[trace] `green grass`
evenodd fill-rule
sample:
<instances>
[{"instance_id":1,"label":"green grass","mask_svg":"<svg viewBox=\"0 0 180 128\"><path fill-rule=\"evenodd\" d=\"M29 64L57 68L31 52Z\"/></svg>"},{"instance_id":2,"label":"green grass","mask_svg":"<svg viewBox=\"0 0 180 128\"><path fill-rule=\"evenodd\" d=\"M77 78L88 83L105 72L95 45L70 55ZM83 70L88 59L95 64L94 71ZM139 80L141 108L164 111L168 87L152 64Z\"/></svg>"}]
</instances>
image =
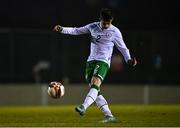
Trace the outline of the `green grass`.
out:
<instances>
[{"instance_id":1,"label":"green grass","mask_svg":"<svg viewBox=\"0 0 180 128\"><path fill-rule=\"evenodd\" d=\"M122 127L141 126L145 127L150 126L180 126L180 105L151 105L147 106L143 105L112 105L111 108L114 114L117 119L117 123L112 123L106 124L98 123L97 121L103 118L103 115L99 109L94 106L90 107L87 111L86 115L83 117L79 116L78 114L74 112L74 106L70 105L72 106L51 106L43 107L39 106L25 107L0 107L0 126L24 126L29 127L34 126L38 127L40 126L44 127L47 126L51 126L55 127L57 126L61 127L80 126L86 127L84 126L113 127L117 127L121 126Z\"/></svg>"}]
</instances>

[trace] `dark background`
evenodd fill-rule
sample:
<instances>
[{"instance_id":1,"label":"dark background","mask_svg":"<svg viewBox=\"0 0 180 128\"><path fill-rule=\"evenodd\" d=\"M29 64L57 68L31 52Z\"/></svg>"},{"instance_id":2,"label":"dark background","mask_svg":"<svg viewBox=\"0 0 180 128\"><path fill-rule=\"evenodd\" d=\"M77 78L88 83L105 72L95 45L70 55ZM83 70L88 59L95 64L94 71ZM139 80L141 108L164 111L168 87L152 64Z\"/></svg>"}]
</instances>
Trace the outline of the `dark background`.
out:
<instances>
[{"instance_id":1,"label":"dark background","mask_svg":"<svg viewBox=\"0 0 180 128\"><path fill-rule=\"evenodd\" d=\"M98 20L99 16L99 12L102 7L108 7L112 9L115 16L113 24L119 28L122 33L127 46L130 50L131 54L137 58L138 64L136 68L129 67L124 63L122 70L110 70L106 79L105 82L110 83L147 84L145 83L164 84L180 84L180 61L179 56L180 52L179 47L180 40L179 37L180 33L179 20L179 2L171 0L158 1L152 0L84 0L30 0L5 0L0 2L0 56L1 60L0 65L0 83L23 83L46 82L54 80L76 83L80 83L85 82L84 77L84 69L87 57L89 54L90 39L89 35L74 36L62 35L52 32L53 25L59 24L63 26L74 26L79 27ZM37 73L33 70L38 63L42 61L49 65L49 67L41 70ZM120 55L115 47L114 54Z\"/></svg>"}]
</instances>

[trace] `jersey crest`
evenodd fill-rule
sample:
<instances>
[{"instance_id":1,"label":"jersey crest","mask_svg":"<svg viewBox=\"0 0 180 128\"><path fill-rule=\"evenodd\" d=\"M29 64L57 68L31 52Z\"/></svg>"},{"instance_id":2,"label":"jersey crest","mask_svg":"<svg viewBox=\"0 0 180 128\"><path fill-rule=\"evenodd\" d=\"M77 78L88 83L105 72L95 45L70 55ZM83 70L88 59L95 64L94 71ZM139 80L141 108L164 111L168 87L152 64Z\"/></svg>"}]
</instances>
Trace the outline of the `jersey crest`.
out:
<instances>
[{"instance_id":1,"label":"jersey crest","mask_svg":"<svg viewBox=\"0 0 180 128\"><path fill-rule=\"evenodd\" d=\"M107 39L108 37L109 39L112 35L112 33L108 32L106 34Z\"/></svg>"}]
</instances>

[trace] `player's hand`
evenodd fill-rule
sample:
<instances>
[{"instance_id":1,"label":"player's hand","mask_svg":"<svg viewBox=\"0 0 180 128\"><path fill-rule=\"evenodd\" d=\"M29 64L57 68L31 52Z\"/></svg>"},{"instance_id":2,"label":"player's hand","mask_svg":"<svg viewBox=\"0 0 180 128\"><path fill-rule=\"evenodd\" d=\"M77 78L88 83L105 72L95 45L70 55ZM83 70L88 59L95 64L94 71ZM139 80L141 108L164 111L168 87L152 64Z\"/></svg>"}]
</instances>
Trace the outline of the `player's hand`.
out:
<instances>
[{"instance_id":1,"label":"player's hand","mask_svg":"<svg viewBox=\"0 0 180 128\"><path fill-rule=\"evenodd\" d=\"M53 29L53 31L58 32L60 32L61 33L63 29L62 26L58 25L56 25Z\"/></svg>"},{"instance_id":2,"label":"player's hand","mask_svg":"<svg viewBox=\"0 0 180 128\"><path fill-rule=\"evenodd\" d=\"M137 65L137 61L136 58L132 58L128 60L128 64L131 66L133 66L133 67Z\"/></svg>"}]
</instances>

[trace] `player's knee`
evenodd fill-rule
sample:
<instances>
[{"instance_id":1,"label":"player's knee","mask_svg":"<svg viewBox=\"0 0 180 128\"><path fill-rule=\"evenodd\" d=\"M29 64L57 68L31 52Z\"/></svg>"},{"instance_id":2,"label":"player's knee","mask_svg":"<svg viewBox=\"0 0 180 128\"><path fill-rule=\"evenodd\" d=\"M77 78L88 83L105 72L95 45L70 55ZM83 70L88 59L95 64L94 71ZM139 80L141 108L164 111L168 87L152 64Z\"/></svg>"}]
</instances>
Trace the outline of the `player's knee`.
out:
<instances>
[{"instance_id":1,"label":"player's knee","mask_svg":"<svg viewBox=\"0 0 180 128\"><path fill-rule=\"evenodd\" d=\"M93 76L91 80L91 85L95 85L99 87L100 87L101 83L101 79L97 76Z\"/></svg>"}]
</instances>

